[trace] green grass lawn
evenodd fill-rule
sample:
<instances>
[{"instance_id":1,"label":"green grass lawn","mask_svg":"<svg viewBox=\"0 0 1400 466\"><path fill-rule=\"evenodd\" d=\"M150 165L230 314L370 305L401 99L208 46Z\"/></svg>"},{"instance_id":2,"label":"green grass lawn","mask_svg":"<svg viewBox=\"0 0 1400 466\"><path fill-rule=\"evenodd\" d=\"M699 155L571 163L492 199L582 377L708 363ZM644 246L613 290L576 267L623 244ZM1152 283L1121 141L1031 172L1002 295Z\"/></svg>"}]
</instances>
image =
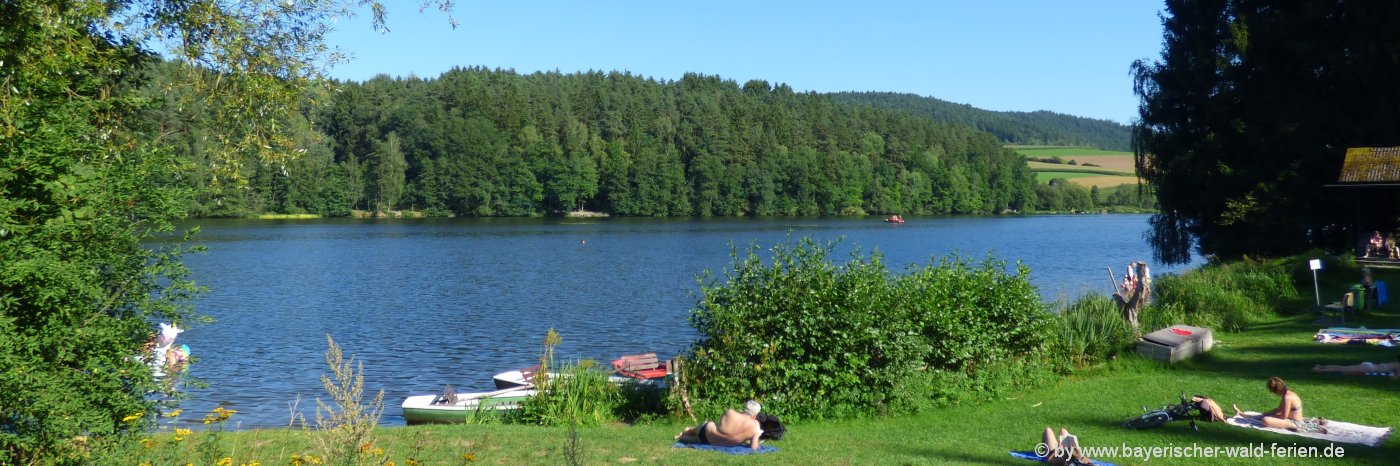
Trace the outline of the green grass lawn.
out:
<instances>
[{"instance_id":1,"label":"green grass lawn","mask_svg":"<svg viewBox=\"0 0 1400 466\"><path fill-rule=\"evenodd\" d=\"M1400 382L1389 378L1311 373L1310 368L1317 363L1389 362L1398 350L1367 346L1323 345L1311 341L1318 317L1307 309L1314 298L1307 292L1295 308L1279 310L1283 317L1260 323L1241 333L1215 333L1216 349L1191 361L1168 366L1131 355L1085 369L1050 386L980 404L949 407L901 417L788 425L787 439L771 443L781 450L774 455L734 456L671 447L671 437L690 421L582 428L577 431L584 464L664 463L669 464L980 464L1031 465L1035 463L1008 457L1008 450L1032 450L1045 426L1068 427L1087 446L1171 447L1272 445L1328 447L1327 442L1205 422L1193 432L1184 421L1145 431L1124 430L1119 423L1142 412L1142 406L1157 407L1177 399L1178 394L1206 394L1218 400L1229 414L1231 402L1246 410L1265 411L1277 405L1278 398L1266 391L1265 380L1279 375L1303 398L1306 415L1373 426L1400 426ZM567 464L564 450L568 429L505 425L458 425L380 428L375 446L397 465L409 464L409 457L424 464ZM1342 443L1344 458L1247 458L1243 459L1103 458L1117 464L1395 464L1400 454L1400 441L1393 436L1380 448ZM224 434L235 464L257 461L266 465L287 465L292 454L305 453L314 432L294 430L260 430ZM1400 328L1400 305L1390 303L1382 309L1350 320L1347 324L1381 328ZM1348 283L1344 271L1328 271L1323 296L1338 296ZM1400 284L1400 274L1381 274L1377 278Z\"/></svg>"}]
</instances>

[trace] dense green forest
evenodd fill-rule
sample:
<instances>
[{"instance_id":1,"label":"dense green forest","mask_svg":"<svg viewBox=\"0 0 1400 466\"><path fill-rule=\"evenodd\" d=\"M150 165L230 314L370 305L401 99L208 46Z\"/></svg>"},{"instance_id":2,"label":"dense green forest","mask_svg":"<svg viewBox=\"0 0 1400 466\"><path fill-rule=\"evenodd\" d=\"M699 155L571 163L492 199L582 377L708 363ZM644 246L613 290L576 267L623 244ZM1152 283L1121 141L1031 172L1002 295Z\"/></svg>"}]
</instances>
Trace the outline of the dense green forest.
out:
<instances>
[{"instance_id":1,"label":"dense green forest","mask_svg":"<svg viewBox=\"0 0 1400 466\"><path fill-rule=\"evenodd\" d=\"M523 74L482 68L458 68L432 79L378 77L363 83L342 83L318 105L308 105L298 120L284 122L304 156L282 165L248 159L241 167L246 178L227 184L204 154L219 142L208 139L200 108L166 105L151 114L149 124L163 129L189 159L192 174L179 182L195 192L193 216L235 216L271 212L345 216L356 210L383 212L409 210L432 216L529 216L583 210L626 216L669 216L931 214L976 214L1041 210L1088 211L1113 202L1151 208L1150 196L1090 196L1090 190L1068 184L1038 187L1022 158L989 133L896 110L842 104L824 94L795 92L788 86L755 80L741 84L714 76L688 74L676 81L663 81L617 72ZM174 65L164 63L152 71L150 98L162 99L160 82Z\"/></svg>"},{"instance_id":2,"label":"dense green forest","mask_svg":"<svg viewBox=\"0 0 1400 466\"><path fill-rule=\"evenodd\" d=\"M1107 150L1130 151L1131 128L1112 121L1073 116L1047 111L1023 112L1002 112L986 110L962 104L911 94L884 92L842 92L828 94L837 101L858 105L899 110L941 121L969 126L991 133L1007 144L1085 146Z\"/></svg>"}]
</instances>

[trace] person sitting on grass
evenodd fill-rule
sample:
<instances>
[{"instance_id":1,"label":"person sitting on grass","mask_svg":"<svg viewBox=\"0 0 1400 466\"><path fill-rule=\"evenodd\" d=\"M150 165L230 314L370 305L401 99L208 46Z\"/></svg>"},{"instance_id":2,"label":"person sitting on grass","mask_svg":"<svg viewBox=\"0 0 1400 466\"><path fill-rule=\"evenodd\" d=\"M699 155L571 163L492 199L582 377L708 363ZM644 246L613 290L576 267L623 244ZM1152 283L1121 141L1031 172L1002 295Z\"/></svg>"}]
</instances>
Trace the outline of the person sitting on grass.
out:
<instances>
[{"instance_id":1,"label":"person sitting on grass","mask_svg":"<svg viewBox=\"0 0 1400 466\"><path fill-rule=\"evenodd\" d=\"M1207 422L1225 421L1222 408L1212 399L1208 397L1199 395L1192 396L1192 401L1197 404L1198 409L1206 418Z\"/></svg>"},{"instance_id":2,"label":"person sitting on grass","mask_svg":"<svg viewBox=\"0 0 1400 466\"><path fill-rule=\"evenodd\" d=\"M1300 397L1294 392L1288 389L1286 384L1280 377L1271 377L1266 384L1269 391L1281 397L1280 405L1273 410L1260 414L1251 416L1243 414L1237 405L1232 405L1236 417L1248 418L1256 420L1265 427L1282 429L1304 433L1327 433L1324 419L1318 418L1306 419L1303 415L1303 405Z\"/></svg>"},{"instance_id":3,"label":"person sitting on grass","mask_svg":"<svg viewBox=\"0 0 1400 466\"><path fill-rule=\"evenodd\" d=\"M1090 465L1094 464L1092 460L1085 457L1077 441L1077 437L1069 433L1066 429L1062 427L1058 436L1055 435L1051 428L1047 426L1043 433L1042 442L1045 447L1043 458L1050 464L1055 466L1068 465Z\"/></svg>"},{"instance_id":4,"label":"person sitting on grass","mask_svg":"<svg viewBox=\"0 0 1400 466\"><path fill-rule=\"evenodd\" d=\"M681 443L688 443L705 444L719 446L739 446L749 441L752 450L758 450L760 445L760 436L763 432L756 418L762 408L758 401L750 400L745 403L745 411L741 413L728 408L719 422L707 421L694 428L689 428L676 435L674 439Z\"/></svg>"},{"instance_id":5,"label":"person sitting on grass","mask_svg":"<svg viewBox=\"0 0 1400 466\"><path fill-rule=\"evenodd\" d=\"M1354 375L1387 374L1393 378L1400 378L1400 355L1396 355L1397 362L1385 363L1381 363L1363 362L1359 364L1351 365L1315 365L1312 369L1313 372L1325 372L1340 373Z\"/></svg>"}]
</instances>

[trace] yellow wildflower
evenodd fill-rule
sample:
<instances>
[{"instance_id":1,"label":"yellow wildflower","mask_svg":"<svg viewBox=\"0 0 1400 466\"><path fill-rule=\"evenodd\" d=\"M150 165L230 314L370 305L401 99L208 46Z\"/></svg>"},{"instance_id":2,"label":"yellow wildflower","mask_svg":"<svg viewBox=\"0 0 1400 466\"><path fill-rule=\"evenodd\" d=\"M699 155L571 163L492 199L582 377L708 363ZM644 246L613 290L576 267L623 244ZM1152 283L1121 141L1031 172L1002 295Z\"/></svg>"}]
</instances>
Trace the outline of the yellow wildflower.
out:
<instances>
[{"instance_id":1,"label":"yellow wildflower","mask_svg":"<svg viewBox=\"0 0 1400 466\"><path fill-rule=\"evenodd\" d=\"M127 416L122 419L122 422L131 422L140 419L145 414L142 412L138 412Z\"/></svg>"},{"instance_id":2,"label":"yellow wildflower","mask_svg":"<svg viewBox=\"0 0 1400 466\"><path fill-rule=\"evenodd\" d=\"M301 455L296 454L292 454L289 463L290 466L303 466L304 462Z\"/></svg>"},{"instance_id":3,"label":"yellow wildflower","mask_svg":"<svg viewBox=\"0 0 1400 466\"><path fill-rule=\"evenodd\" d=\"M232 461L231 457L225 457L218 460L215 464L217 466L232 466Z\"/></svg>"},{"instance_id":4,"label":"yellow wildflower","mask_svg":"<svg viewBox=\"0 0 1400 466\"><path fill-rule=\"evenodd\" d=\"M381 466L396 466L396 463L393 461L392 460L388 460Z\"/></svg>"},{"instance_id":5,"label":"yellow wildflower","mask_svg":"<svg viewBox=\"0 0 1400 466\"><path fill-rule=\"evenodd\" d=\"M177 417L181 415L183 411L182 409L177 409L165 414L165 417L172 418L173 418Z\"/></svg>"},{"instance_id":6,"label":"yellow wildflower","mask_svg":"<svg viewBox=\"0 0 1400 466\"><path fill-rule=\"evenodd\" d=\"M309 457L311 464L315 465L319 465L322 464L322 458L318 455L311 455Z\"/></svg>"},{"instance_id":7,"label":"yellow wildflower","mask_svg":"<svg viewBox=\"0 0 1400 466\"><path fill-rule=\"evenodd\" d=\"M364 443L366 444L362 444L359 448L359 451L362 453L368 452L372 447L372 443Z\"/></svg>"},{"instance_id":8,"label":"yellow wildflower","mask_svg":"<svg viewBox=\"0 0 1400 466\"><path fill-rule=\"evenodd\" d=\"M478 460L475 454L469 452L467 453L463 453L461 456L462 459L467 462L474 462Z\"/></svg>"},{"instance_id":9,"label":"yellow wildflower","mask_svg":"<svg viewBox=\"0 0 1400 466\"><path fill-rule=\"evenodd\" d=\"M174 441L182 441L184 438L192 433L190 429L176 428L175 433Z\"/></svg>"},{"instance_id":10,"label":"yellow wildflower","mask_svg":"<svg viewBox=\"0 0 1400 466\"><path fill-rule=\"evenodd\" d=\"M144 438L140 441L144 448L149 449L154 447L156 443L153 439L149 438Z\"/></svg>"},{"instance_id":11,"label":"yellow wildflower","mask_svg":"<svg viewBox=\"0 0 1400 466\"><path fill-rule=\"evenodd\" d=\"M150 462L143 462L138 464L140 465L138 466L152 466L152 463Z\"/></svg>"},{"instance_id":12,"label":"yellow wildflower","mask_svg":"<svg viewBox=\"0 0 1400 466\"><path fill-rule=\"evenodd\" d=\"M261 464L256 461L252 461L254 462L246 463L241 463L240 466L261 466Z\"/></svg>"},{"instance_id":13,"label":"yellow wildflower","mask_svg":"<svg viewBox=\"0 0 1400 466\"><path fill-rule=\"evenodd\" d=\"M384 454L384 450L380 447L376 447L372 452L373 456L381 456Z\"/></svg>"},{"instance_id":14,"label":"yellow wildflower","mask_svg":"<svg viewBox=\"0 0 1400 466\"><path fill-rule=\"evenodd\" d=\"M406 465L409 466L419 466L419 461L412 457L406 459Z\"/></svg>"}]
</instances>

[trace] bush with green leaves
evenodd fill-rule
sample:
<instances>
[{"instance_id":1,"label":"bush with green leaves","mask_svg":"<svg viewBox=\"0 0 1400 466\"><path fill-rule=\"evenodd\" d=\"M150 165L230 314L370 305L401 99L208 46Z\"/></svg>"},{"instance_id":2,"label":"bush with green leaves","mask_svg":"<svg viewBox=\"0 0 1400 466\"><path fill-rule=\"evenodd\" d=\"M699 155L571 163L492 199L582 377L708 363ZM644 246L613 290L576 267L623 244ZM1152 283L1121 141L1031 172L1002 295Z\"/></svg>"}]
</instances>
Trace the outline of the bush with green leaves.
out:
<instances>
[{"instance_id":1,"label":"bush with green leaves","mask_svg":"<svg viewBox=\"0 0 1400 466\"><path fill-rule=\"evenodd\" d=\"M685 362L687 391L703 412L717 412L752 397L786 419L822 419L909 412L934 403L984 399L1042 380L1051 373L1051 321L1023 267L1008 275L1005 263L991 258L979 264L955 257L941 259L937 266L914 267L905 275L890 273L878 253L867 257L855 250L846 264L834 265L829 258L837 242L819 245L807 238L774 246L767 264L751 246L742 258L736 248L725 283L701 283L703 295L691 317L700 337Z\"/></svg>"}]
</instances>

